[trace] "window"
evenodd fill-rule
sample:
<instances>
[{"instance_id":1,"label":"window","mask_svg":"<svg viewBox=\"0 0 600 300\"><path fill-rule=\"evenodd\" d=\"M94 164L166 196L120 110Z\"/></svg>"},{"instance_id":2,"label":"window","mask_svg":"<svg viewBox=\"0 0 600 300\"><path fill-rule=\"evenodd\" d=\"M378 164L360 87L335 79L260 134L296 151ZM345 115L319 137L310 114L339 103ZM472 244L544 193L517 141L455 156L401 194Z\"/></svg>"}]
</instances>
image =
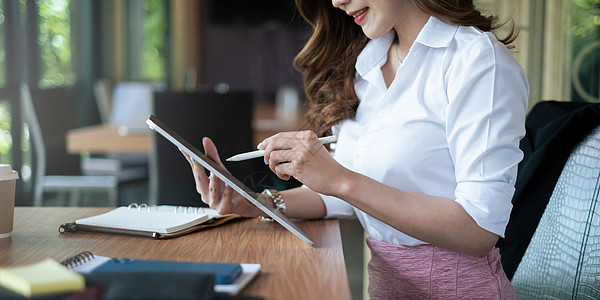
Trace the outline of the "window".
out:
<instances>
[{"instance_id":1,"label":"window","mask_svg":"<svg viewBox=\"0 0 600 300\"><path fill-rule=\"evenodd\" d=\"M3 0L0 0L0 86L5 86L6 82L6 66L5 61L6 61L5 38L5 32L6 30L4 25L5 21L4 11L3 9L4 5Z\"/></svg>"},{"instance_id":2,"label":"window","mask_svg":"<svg viewBox=\"0 0 600 300\"><path fill-rule=\"evenodd\" d=\"M11 108L9 100L0 96L0 163L9 163L12 161L11 152L12 147L11 124ZM0 0L0 88L6 86L6 50L5 43L6 45L5 33L6 31L5 22L4 1Z\"/></svg>"},{"instance_id":3,"label":"window","mask_svg":"<svg viewBox=\"0 0 600 300\"><path fill-rule=\"evenodd\" d=\"M74 84L76 78L72 68L71 57L71 26L69 4L70 6L70 0L37 0L38 12L38 25L39 31L37 39L40 53L40 78L39 85L44 88L56 86L69 86Z\"/></svg>"},{"instance_id":4,"label":"window","mask_svg":"<svg viewBox=\"0 0 600 300\"><path fill-rule=\"evenodd\" d=\"M504 18L512 16L520 28L520 36L516 43L517 49L515 56L527 73L530 84L530 107L541 100L554 100L600 102L600 0L575 0L559 1L531 0L475 0L476 5L485 11L494 13Z\"/></svg>"},{"instance_id":5,"label":"window","mask_svg":"<svg viewBox=\"0 0 600 300\"><path fill-rule=\"evenodd\" d=\"M125 31L121 28L113 28L114 32L112 39L118 42L122 40L125 47L122 54L115 53L113 64L115 64L114 70L113 79L125 80L160 81L164 82L167 81L166 63L167 37L167 0L130 0L122 3L118 3L112 8L115 10L126 11L127 15L119 14L115 11L115 16L123 17L128 30ZM120 63L128 67L125 69L119 67ZM112 49L106 49L107 52Z\"/></svg>"},{"instance_id":6,"label":"window","mask_svg":"<svg viewBox=\"0 0 600 300\"><path fill-rule=\"evenodd\" d=\"M10 105L9 101L4 99L0 99L0 163L10 163L12 160L11 153L12 145L11 126L11 122Z\"/></svg>"},{"instance_id":7,"label":"window","mask_svg":"<svg viewBox=\"0 0 600 300\"><path fill-rule=\"evenodd\" d=\"M571 29L571 33L573 37L572 78L573 87L572 92L572 99L575 101L600 102L600 0L574 0L572 8L573 22Z\"/></svg>"},{"instance_id":8,"label":"window","mask_svg":"<svg viewBox=\"0 0 600 300\"><path fill-rule=\"evenodd\" d=\"M166 16L167 8L167 2L158 0L146 0L144 4L145 17L143 22L144 26L145 39L142 50L141 75L142 79L152 81L166 81L166 52L167 20Z\"/></svg>"},{"instance_id":9,"label":"window","mask_svg":"<svg viewBox=\"0 0 600 300\"><path fill-rule=\"evenodd\" d=\"M20 171L21 183L17 191L17 197L21 204L28 204L32 185L27 180L31 175L31 164L30 147L27 129L22 123L19 104L19 83L24 81L43 88L52 88L58 86L74 86L74 90L79 92L76 113L83 126L89 123L96 105L93 95L93 82L101 77L116 80L142 80L167 82L168 70L167 48L168 42L168 7L171 2L163 0L89 1L57 0L0 0L0 163L12 164L13 168Z\"/></svg>"}]
</instances>

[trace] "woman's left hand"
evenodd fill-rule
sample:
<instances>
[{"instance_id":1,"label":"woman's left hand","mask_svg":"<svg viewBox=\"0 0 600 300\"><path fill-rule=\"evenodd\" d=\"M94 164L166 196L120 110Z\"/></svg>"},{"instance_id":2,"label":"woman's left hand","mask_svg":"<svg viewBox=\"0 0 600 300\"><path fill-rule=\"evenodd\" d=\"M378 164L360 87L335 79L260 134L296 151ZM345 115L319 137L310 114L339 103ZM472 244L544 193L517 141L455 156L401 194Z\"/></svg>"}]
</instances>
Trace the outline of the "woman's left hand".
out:
<instances>
[{"instance_id":1,"label":"woman's left hand","mask_svg":"<svg viewBox=\"0 0 600 300\"><path fill-rule=\"evenodd\" d=\"M220 214L236 214L247 217L263 215L262 211L252 204L241 195L233 190L231 186L227 186L215 175L207 176L205 168L199 162L194 160L187 154L183 152L182 153L189 163L193 173L197 191L201 196L201 200L217 211ZM221 161L216 147L210 138L203 138L203 145L206 151L206 155L218 164L221 168L226 169Z\"/></svg>"},{"instance_id":2,"label":"woman's left hand","mask_svg":"<svg viewBox=\"0 0 600 300\"><path fill-rule=\"evenodd\" d=\"M291 177L293 177L314 191L324 194L331 195L335 190L336 182L344 173L345 169L334 159L325 146L321 143L316 135L311 131L301 131L299 132L282 132L268 138L259 144L259 149L266 151L264 157L270 168L280 179L287 180Z\"/></svg>"}]
</instances>

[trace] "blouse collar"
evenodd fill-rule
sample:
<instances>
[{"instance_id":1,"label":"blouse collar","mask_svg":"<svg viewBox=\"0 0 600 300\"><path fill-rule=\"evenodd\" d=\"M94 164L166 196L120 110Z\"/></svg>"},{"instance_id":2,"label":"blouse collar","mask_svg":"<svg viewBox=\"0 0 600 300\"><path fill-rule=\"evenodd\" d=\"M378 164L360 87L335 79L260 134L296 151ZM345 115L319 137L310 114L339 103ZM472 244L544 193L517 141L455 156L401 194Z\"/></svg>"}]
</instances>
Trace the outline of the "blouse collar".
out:
<instances>
[{"instance_id":1,"label":"blouse collar","mask_svg":"<svg viewBox=\"0 0 600 300\"><path fill-rule=\"evenodd\" d=\"M374 68L380 68L385 62L387 58L387 52L395 37L395 32L392 30L381 37L369 41L363 50L358 56L356 64L357 75L364 77ZM432 16L429 19L420 32L411 48L418 44L433 48L440 48L447 47L454 37L458 29L458 25L446 23Z\"/></svg>"}]
</instances>

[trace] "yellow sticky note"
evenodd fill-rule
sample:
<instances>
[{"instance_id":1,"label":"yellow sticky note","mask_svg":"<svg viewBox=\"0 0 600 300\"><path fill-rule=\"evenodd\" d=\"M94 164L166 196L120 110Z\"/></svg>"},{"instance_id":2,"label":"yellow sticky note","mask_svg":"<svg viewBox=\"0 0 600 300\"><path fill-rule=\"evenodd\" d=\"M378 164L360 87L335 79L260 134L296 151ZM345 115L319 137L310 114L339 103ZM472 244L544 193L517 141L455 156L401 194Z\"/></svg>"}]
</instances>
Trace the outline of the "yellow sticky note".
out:
<instances>
[{"instance_id":1,"label":"yellow sticky note","mask_svg":"<svg viewBox=\"0 0 600 300\"><path fill-rule=\"evenodd\" d=\"M28 297L71 292L85 290L85 280L83 276L73 271L69 270L59 263L51 259L47 259L40 262L30 265L19 267L0 269L0 285L15 292Z\"/></svg>"}]
</instances>

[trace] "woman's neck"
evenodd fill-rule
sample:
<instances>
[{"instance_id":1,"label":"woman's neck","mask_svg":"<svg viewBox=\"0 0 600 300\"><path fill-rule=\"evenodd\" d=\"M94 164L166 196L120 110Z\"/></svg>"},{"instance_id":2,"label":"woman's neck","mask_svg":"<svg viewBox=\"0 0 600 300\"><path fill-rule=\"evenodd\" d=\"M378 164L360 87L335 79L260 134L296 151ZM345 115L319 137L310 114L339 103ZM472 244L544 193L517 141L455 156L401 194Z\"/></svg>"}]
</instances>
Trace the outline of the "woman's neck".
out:
<instances>
[{"instance_id":1,"label":"woman's neck","mask_svg":"<svg viewBox=\"0 0 600 300\"><path fill-rule=\"evenodd\" d=\"M399 44L399 49L400 53L404 56L408 53L413 44L424 25L426 24L430 17L429 15L414 7L414 11L413 11L405 15L407 16L401 20L394 26Z\"/></svg>"}]
</instances>

